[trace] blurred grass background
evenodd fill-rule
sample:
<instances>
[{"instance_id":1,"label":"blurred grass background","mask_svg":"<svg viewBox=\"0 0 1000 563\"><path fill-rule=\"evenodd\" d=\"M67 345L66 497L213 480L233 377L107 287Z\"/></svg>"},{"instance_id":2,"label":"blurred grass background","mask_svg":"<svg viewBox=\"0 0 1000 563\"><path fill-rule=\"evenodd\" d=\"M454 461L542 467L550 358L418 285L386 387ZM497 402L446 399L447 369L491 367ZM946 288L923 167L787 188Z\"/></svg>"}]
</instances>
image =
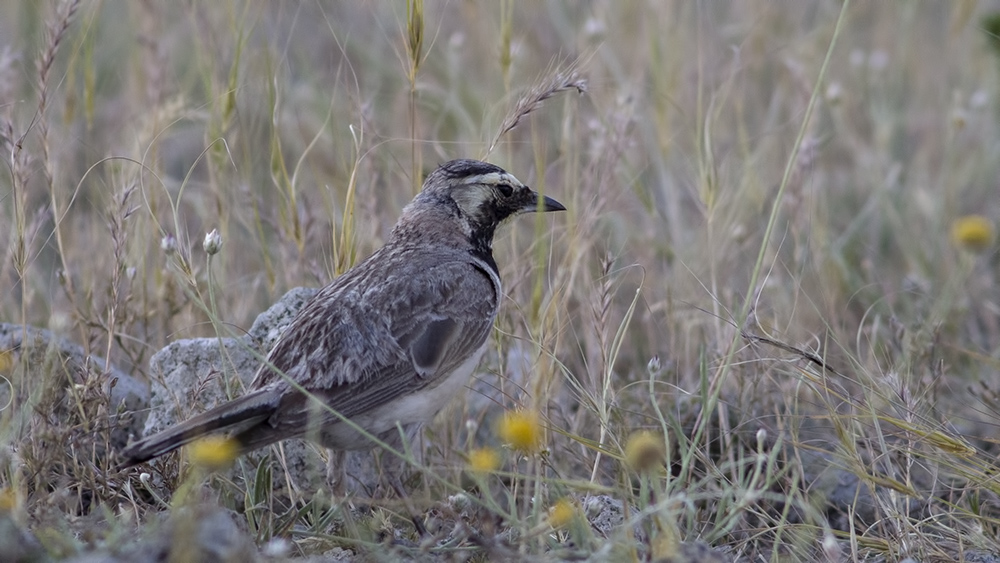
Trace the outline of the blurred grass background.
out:
<instances>
[{"instance_id":1,"label":"blurred grass background","mask_svg":"<svg viewBox=\"0 0 1000 563\"><path fill-rule=\"evenodd\" d=\"M567 205L567 214L521 221L499 235L495 246L507 295L483 378L505 388L509 403L542 411L549 455L529 470L540 478L608 486L668 514L685 538L700 537L745 553L775 554L788 513L754 509L764 491L797 506L812 506L798 476L808 474L796 452L823 449L872 487L886 478L925 503L941 528L930 534L902 500L878 500L879 516L903 518L893 533L877 525L865 531L885 543L848 545L897 558L909 553L894 544L911 532L931 551L940 541L997 547L994 471L1000 337L998 259L990 222L974 245L954 229L970 213L998 219L1000 60L991 26L1000 2L903 3L859 2L849 7L823 82L816 83L841 9L840 2L482 2L456 1L299 3L25 2L0 4L0 130L7 166L0 178L0 321L48 327L142 377L150 355L174 339L216 335L207 298L217 319L238 333L288 288L324 284L378 247L428 171L452 157L483 158L517 99L561 70L587 79L587 94L562 93L547 100L494 148L487 158ZM641 428L664 434L675 466L653 497L643 497L617 463L629 434ZM486 416L462 403L438 419L432 464L445 474L465 464L457 429ZM751 471L761 428L767 448L790 463L756 483ZM831 536L822 515L804 517L807 539L790 545L791 557L817 554L807 538ZM209 265L200 241L215 228L225 243ZM792 155L791 175L779 202L777 189ZM776 228L766 241L764 229L777 202ZM755 286L750 281L761 249L764 267ZM819 100L807 123L806 108L814 90ZM914 465L934 476L928 481L912 477ZM807 441L798 428L822 428Z\"/></svg>"}]
</instances>

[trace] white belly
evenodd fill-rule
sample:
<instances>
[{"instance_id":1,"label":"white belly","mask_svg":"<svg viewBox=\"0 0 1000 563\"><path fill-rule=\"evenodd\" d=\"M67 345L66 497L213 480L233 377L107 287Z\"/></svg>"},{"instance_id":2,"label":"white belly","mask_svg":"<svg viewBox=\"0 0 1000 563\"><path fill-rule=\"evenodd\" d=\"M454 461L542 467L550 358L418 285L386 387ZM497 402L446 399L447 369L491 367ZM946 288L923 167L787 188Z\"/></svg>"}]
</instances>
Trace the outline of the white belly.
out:
<instances>
[{"instance_id":1,"label":"white belly","mask_svg":"<svg viewBox=\"0 0 1000 563\"><path fill-rule=\"evenodd\" d=\"M398 424L404 427L415 424L423 424L434 418L461 389L465 387L478 364L486 348L485 342L482 347L444 378L414 393L400 397L367 413L356 416L351 420L370 434L385 440L394 437ZM320 440L323 446L333 449L370 449L373 443L363 434L343 422L325 425L320 432Z\"/></svg>"}]
</instances>

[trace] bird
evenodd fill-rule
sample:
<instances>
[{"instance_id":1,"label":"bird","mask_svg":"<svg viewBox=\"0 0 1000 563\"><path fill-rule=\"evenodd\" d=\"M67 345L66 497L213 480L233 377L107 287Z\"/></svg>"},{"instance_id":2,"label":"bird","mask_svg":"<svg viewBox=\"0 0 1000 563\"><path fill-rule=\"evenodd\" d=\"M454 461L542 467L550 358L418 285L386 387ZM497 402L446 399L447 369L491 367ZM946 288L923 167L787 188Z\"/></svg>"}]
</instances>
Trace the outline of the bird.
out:
<instances>
[{"instance_id":1,"label":"bird","mask_svg":"<svg viewBox=\"0 0 1000 563\"><path fill-rule=\"evenodd\" d=\"M491 250L497 227L522 213L563 211L567 208L553 198L538 194L505 170L484 161L461 159L443 163L427 176L420 192L406 205L385 244L366 259L333 280L305 304L269 352L244 395L131 444L122 451L123 467L131 467L168 453L207 435L225 434L235 442L238 455L291 438L305 438L333 451L375 449L374 437L386 444L398 441L400 427L416 428L432 419L470 379L484 353L503 296L499 269Z\"/></svg>"}]
</instances>

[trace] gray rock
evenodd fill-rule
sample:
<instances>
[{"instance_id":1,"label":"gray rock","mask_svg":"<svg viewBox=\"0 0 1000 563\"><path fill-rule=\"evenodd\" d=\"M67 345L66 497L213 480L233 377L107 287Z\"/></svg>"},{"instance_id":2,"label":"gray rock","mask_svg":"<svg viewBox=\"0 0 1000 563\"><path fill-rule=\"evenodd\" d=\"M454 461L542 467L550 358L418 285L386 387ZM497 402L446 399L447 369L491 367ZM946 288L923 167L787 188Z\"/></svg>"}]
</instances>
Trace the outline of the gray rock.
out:
<instances>
[{"instance_id":1,"label":"gray rock","mask_svg":"<svg viewBox=\"0 0 1000 563\"><path fill-rule=\"evenodd\" d=\"M260 363L257 357L261 352L247 337L239 338L204 338L180 340L172 343L154 354L150 361L151 386L150 411L146 421L144 435L156 433L201 411L240 395L245 385L250 383Z\"/></svg>"},{"instance_id":2,"label":"gray rock","mask_svg":"<svg viewBox=\"0 0 1000 563\"><path fill-rule=\"evenodd\" d=\"M173 510L166 522L154 522L143 539L124 551L119 561L211 561L241 563L252 563L261 560L256 547L246 531L237 524L237 518L229 511L213 506L184 507Z\"/></svg>"},{"instance_id":3,"label":"gray rock","mask_svg":"<svg viewBox=\"0 0 1000 563\"><path fill-rule=\"evenodd\" d=\"M143 428L146 407L149 401L149 391L146 385L130 375L112 366L106 371L106 362L103 358L86 353L83 347L44 329L16 324L0 323L0 351L13 351L15 357L10 373L3 373L4 380L0 379L0 410L11 405L34 405L48 393L54 392L61 393L69 381L78 386L98 385L102 393L110 398L108 413L110 425L114 430L110 438L113 446L122 447L127 443L129 434L136 434ZM75 413L61 412L54 408L47 413L55 416L57 420ZM15 396L11 394L11 384L20 392Z\"/></svg>"},{"instance_id":4,"label":"gray rock","mask_svg":"<svg viewBox=\"0 0 1000 563\"><path fill-rule=\"evenodd\" d=\"M188 418L241 395L254 378L262 359L292 321L299 310L319 290L306 288L297 288L291 290L257 318L246 335L234 338L202 338L177 341L157 352L150 361L152 383L149 414L143 435L151 435ZM274 475L274 485L282 488L286 483L286 476L297 490L305 492L315 491L326 486L326 463L319 447L300 440L289 440L281 443L282 463ZM339 483L342 487L340 491L369 495L377 488L379 472L369 452L350 452L338 457L337 466L344 474ZM261 453L251 455L251 463L255 464Z\"/></svg>"},{"instance_id":5,"label":"gray rock","mask_svg":"<svg viewBox=\"0 0 1000 563\"><path fill-rule=\"evenodd\" d=\"M120 558L105 552L95 552L68 559L63 563L126 563L126 560Z\"/></svg>"},{"instance_id":6,"label":"gray rock","mask_svg":"<svg viewBox=\"0 0 1000 563\"><path fill-rule=\"evenodd\" d=\"M50 560L46 554L39 540L27 529L19 525L9 513L0 514L0 561L15 563L42 562Z\"/></svg>"},{"instance_id":7,"label":"gray rock","mask_svg":"<svg viewBox=\"0 0 1000 563\"><path fill-rule=\"evenodd\" d=\"M581 502L585 516L594 530L604 537L611 537L625 522L625 505L622 500L606 495L586 495ZM639 522L635 522L635 516L638 511L634 506L629 508L634 524L633 533L636 541L643 545L647 544L647 534Z\"/></svg>"},{"instance_id":8,"label":"gray rock","mask_svg":"<svg viewBox=\"0 0 1000 563\"><path fill-rule=\"evenodd\" d=\"M1000 563L1000 554L976 549L969 549L965 551L963 562L966 563Z\"/></svg>"},{"instance_id":9,"label":"gray rock","mask_svg":"<svg viewBox=\"0 0 1000 563\"><path fill-rule=\"evenodd\" d=\"M260 349L269 351L276 343L278 339L300 310L319 290L315 288L300 288L291 289L283 295L281 299L256 318L248 333L249 337L259 344Z\"/></svg>"}]
</instances>

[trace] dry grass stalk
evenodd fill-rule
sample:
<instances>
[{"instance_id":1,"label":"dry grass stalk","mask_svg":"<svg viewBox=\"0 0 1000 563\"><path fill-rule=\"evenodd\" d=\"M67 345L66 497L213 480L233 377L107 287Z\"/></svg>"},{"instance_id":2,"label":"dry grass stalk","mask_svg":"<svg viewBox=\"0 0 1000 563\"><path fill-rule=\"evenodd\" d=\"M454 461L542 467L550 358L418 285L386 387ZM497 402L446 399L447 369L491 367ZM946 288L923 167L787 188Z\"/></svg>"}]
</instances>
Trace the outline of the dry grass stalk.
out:
<instances>
[{"instance_id":1,"label":"dry grass stalk","mask_svg":"<svg viewBox=\"0 0 1000 563\"><path fill-rule=\"evenodd\" d=\"M50 196L53 214L55 218L55 236L64 273L69 271L64 243L60 225L63 214L60 210L59 199L55 189L53 173L54 166L50 155L48 118L47 113L50 90L50 73L61 43L65 36L80 4L80 0L66 0L60 7L55 20L46 28L47 46L37 64L39 97L37 111L44 180ZM71 276L67 274L65 286L68 297L73 301L75 293Z\"/></svg>"},{"instance_id":2,"label":"dry grass stalk","mask_svg":"<svg viewBox=\"0 0 1000 563\"><path fill-rule=\"evenodd\" d=\"M523 118L529 114L539 109L544 101L562 92L573 90L582 95L587 92L587 82L574 70L556 71L547 78L534 86L518 100L513 109L505 118L500 127L499 131L492 141L486 154L490 154L503 136L515 129Z\"/></svg>"}]
</instances>

